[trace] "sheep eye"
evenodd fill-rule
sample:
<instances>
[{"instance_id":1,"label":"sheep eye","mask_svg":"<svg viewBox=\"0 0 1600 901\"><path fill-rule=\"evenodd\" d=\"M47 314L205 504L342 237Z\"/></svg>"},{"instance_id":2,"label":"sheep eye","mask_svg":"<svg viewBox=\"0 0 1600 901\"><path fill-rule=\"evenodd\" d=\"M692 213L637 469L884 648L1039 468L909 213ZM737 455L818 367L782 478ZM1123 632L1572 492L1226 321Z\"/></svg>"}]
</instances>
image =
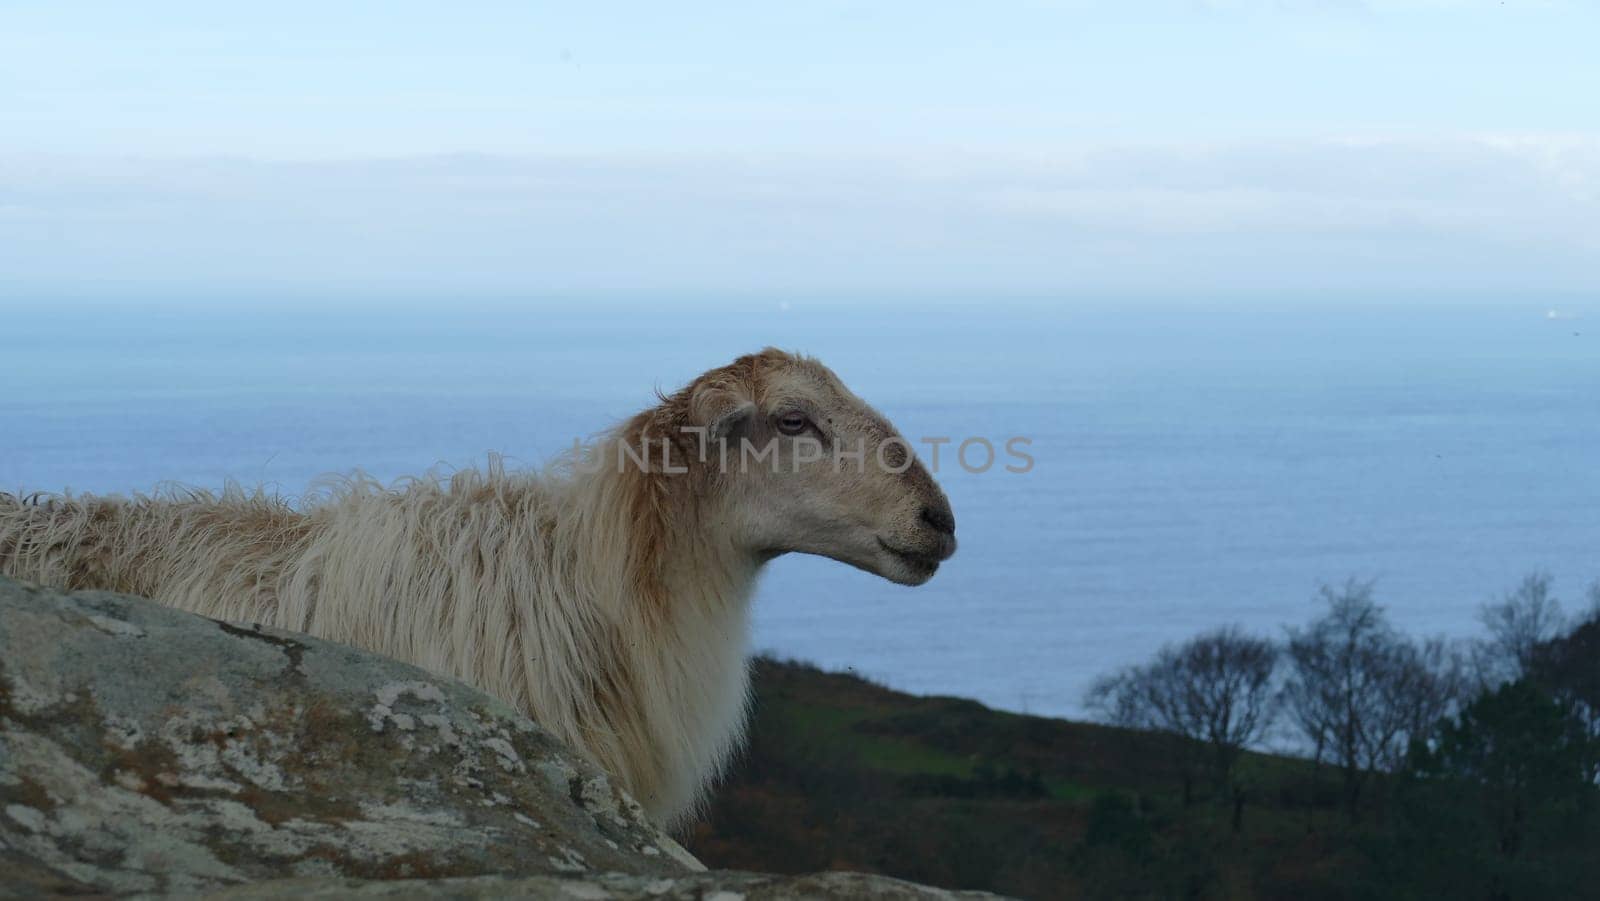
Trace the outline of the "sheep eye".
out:
<instances>
[{"instance_id":1,"label":"sheep eye","mask_svg":"<svg viewBox=\"0 0 1600 901\"><path fill-rule=\"evenodd\" d=\"M778 430L787 435L798 435L806 429L809 420L801 413L789 413L781 416L777 421Z\"/></svg>"}]
</instances>

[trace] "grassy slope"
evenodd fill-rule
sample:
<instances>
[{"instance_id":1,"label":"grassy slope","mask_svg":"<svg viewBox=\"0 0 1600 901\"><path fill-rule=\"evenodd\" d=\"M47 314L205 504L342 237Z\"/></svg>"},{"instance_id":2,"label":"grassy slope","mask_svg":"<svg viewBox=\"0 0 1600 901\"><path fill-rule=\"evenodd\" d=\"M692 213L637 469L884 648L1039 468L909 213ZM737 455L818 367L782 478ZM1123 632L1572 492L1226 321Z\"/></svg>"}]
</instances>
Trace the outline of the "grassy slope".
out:
<instances>
[{"instance_id":1,"label":"grassy slope","mask_svg":"<svg viewBox=\"0 0 1600 901\"><path fill-rule=\"evenodd\" d=\"M1229 807L1203 798L1184 808L1174 743L1160 735L991 710L971 700L903 695L849 675L822 672L806 665L763 660L756 663L756 702L750 744L689 840L690 848L711 866L787 872L832 868L867 870L949 887L983 888L1026 897L1274 897L1290 892L1316 898L1325 868L1337 866L1319 840L1320 825L1337 819L1334 790L1302 761L1253 754L1241 767L1253 787L1241 834L1233 834Z\"/></svg>"}]
</instances>

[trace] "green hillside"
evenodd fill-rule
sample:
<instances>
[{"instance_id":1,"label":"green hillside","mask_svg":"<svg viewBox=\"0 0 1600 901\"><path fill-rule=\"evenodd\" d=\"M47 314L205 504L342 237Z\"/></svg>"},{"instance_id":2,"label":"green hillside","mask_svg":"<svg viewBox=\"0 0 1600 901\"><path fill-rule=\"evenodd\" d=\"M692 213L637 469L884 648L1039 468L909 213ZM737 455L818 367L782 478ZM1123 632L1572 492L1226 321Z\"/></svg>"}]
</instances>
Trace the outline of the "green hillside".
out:
<instances>
[{"instance_id":1,"label":"green hillside","mask_svg":"<svg viewBox=\"0 0 1600 901\"><path fill-rule=\"evenodd\" d=\"M1436 897L1458 887L1465 897L1521 897L1488 884L1454 860L1466 839L1429 836L1438 825L1419 815L1416 792L1384 791L1385 798L1352 820L1341 804L1338 776L1301 759L1251 754L1241 765L1244 798L1216 798L1198 785L1185 805L1176 741L1165 735L995 711L967 699L907 696L848 674L826 673L808 665L762 659L755 664L755 704L749 745L689 838L689 847L711 866L799 873L827 868L866 870L947 887L980 888L1027 898L1257 898ZM1580 848L1539 862L1534 885L1582 893L1581 873L1594 874L1594 858Z\"/></svg>"}]
</instances>

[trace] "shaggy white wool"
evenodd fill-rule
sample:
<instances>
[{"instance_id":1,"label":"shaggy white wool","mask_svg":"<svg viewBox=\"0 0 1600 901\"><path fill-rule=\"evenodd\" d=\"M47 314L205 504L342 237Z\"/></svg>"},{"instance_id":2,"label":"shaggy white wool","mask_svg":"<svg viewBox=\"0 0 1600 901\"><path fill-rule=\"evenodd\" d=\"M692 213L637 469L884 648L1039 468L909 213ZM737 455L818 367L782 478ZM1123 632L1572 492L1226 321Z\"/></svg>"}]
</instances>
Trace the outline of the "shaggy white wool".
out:
<instances>
[{"instance_id":1,"label":"shaggy white wool","mask_svg":"<svg viewBox=\"0 0 1600 901\"><path fill-rule=\"evenodd\" d=\"M260 623L340 641L462 679L525 710L544 726L615 774L659 822L684 815L739 741L746 693L746 614L755 571L734 562L703 575L692 602L676 604L667 618L641 605L618 551L628 543L632 520L602 475L513 474L492 458L486 471L462 471L445 482L419 478L390 491L369 480L351 479L297 510L275 498L231 487L220 496L184 488L134 498L0 497L0 567L7 575L70 588L103 588L147 596L165 604L219 619Z\"/></svg>"}]
</instances>

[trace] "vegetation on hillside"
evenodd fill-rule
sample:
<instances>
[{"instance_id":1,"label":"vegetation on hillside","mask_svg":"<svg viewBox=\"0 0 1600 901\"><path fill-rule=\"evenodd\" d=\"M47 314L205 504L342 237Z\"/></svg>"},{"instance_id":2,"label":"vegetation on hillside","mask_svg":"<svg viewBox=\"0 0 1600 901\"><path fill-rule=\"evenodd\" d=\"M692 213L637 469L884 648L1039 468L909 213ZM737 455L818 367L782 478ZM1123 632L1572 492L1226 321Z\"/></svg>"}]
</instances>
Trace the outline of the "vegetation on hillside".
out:
<instances>
[{"instance_id":1,"label":"vegetation on hillside","mask_svg":"<svg viewBox=\"0 0 1600 901\"><path fill-rule=\"evenodd\" d=\"M869 870L948 887L986 889L1027 898L1536 898L1593 896L1600 871L1600 590L1580 617L1565 618L1540 576L1483 610L1488 637L1473 643L1413 640L1390 627L1369 586L1354 583L1324 592L1324 615L1278 641L1226 627L1161 651L1152 661L1106 676L1090 695L1107 724L1081 723L995 711L962 699L908 696L851 676L767 658L756 662L756 701L749 745L690 838L690 847L712 866L796 872L828 868Z\"/></svg>"}]
</instances>

